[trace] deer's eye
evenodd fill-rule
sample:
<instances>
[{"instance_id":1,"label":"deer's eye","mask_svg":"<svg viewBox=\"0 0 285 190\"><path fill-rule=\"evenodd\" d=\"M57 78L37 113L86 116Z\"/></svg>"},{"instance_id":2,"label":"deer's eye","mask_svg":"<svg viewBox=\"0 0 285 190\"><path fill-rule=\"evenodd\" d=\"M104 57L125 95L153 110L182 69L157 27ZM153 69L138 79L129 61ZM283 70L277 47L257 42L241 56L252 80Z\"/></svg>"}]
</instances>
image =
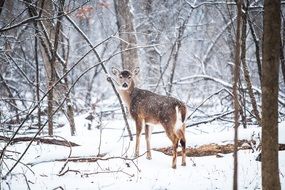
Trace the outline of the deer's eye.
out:
<instances>
[{"instance_id":1,"label":"deer's eye","mask_svg":"<svg viewBox=\"0 0 285 190\"><path fill-rule=\"evenodd\" d=\"M128 79L131 79L131 76L128 76Z\"/></svg>"},{"instance_id":2,"label":"deer's eye","mask_svg":"<svg viewBox=\"0 0 285 190\"><path fill-rule=\"evenodd\" d=\"M124 77L122 75L118 75L120 76L118 77L122 79Z\"/></svg>"}]
</instances>

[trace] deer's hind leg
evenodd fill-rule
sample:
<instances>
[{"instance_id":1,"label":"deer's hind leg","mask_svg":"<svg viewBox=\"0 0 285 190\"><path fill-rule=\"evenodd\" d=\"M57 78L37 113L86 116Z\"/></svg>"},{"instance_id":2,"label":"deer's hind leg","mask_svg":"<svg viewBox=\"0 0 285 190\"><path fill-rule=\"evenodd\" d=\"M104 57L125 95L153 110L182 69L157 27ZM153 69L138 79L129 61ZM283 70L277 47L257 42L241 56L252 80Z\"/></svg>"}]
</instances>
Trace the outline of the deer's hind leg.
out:
<instances>
[{"instance_id":1,"label":"deer's hind leg","mask_svg":"<svg viewBox=\"0 0 285 190\"><path fill-rule=\"evenodd\" d=\"M182 164L180 165L185 166L186 166L186 140L187 139L184 138L180 139L180 143L182 147Z\"/></svg>"},{"instance_id":2,"label":"deer's hind leg","mask_svg":"<svg viewBox=\"0 0 285 190\"><path fill-rule=\"evenodd\" d=\"M180 143L182 147L182 164L180 165L185 166L186 166L186 144L185 129L185 124L183 124L182 128L178 130L178 134L180 141Z\"/></svg>"},{"instance_id":3,"label":"deer's hind leg","mask_svg":"<svg viewBox=\"0 0 285 190\"><path fill-rule=\"evenodd\" d=\"M178 143L179 139L177 138L175 134L174 135L173 139L172 137L173 149L173 153L172 168L175 169L176 169L177 159L177 153Z\"/></svg>"},{"instance_id":4,"label":"deer's hind leg","mask_svg":"<svg viewBox=\"0 0 285 190\"><path fill-rule=\"evenodd\" d=\"M172 167L174 169L176 169L177 159L177 151L179 140L178 136L177 135L173 130L173 128L167 127L164 128L167 129L166 132L167 135L170 140L171 140L173 148L173 152Z\"/></svg>"}]
</instances>

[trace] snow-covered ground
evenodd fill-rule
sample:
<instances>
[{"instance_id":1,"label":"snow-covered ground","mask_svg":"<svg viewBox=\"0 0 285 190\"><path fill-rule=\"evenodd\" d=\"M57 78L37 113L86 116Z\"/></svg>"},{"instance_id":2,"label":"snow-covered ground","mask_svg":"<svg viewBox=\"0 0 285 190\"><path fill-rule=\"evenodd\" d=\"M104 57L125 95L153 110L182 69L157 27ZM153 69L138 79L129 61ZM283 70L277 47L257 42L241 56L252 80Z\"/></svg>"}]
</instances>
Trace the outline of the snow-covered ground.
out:
<instances>
[{"instance_id":1,"label":"snow-covered ground","mask_svg":"<svg viewBox=\"0 0 285 190\"><path fill-rule=\"evenodd\" d=\"M65 163L53 160L58 159L67 158L71 149L67 147L42 144L37 146L35 142L21 162L32 165L30 170L25 166L20 164L6 180L1 182L2 189L28 189L28 184L31 189L110 189L118 190L123 189L143 189L193 189L197 190L214 189L232 189L233 163L233 158L232 154L227 154L222 157L210 156L191 158L187 157L187 167L180 166L181 161L181 157L178 157L178 166L176 170L171 168L171 157L160 152L152 151L152 160L147 160L144 155L135 160L131 160L134 155L134 147L135 141L130 142L128 137L121 137L127 135L127 131L123 130L124 124L122 120L111 120L102 122L102 130L98 129L93 125L92 130L87 130L87 123L85 119L86 115L76 117L77 136L70 136L68 126L56 129L55 134L82 145L72 148L72 156L93 156L98 154L100 144L100 153L108 153L102 158L109 158L95 162L69 162L66 166L63 172L69 169L70 171L61 176L58 175ZM231 126L214 123L187 128L187 146L193 147L205 144L214 143L222 144L232 142L233 138L233 130ZM254 160L258 153L251 150L238 151L239 159L239 189L261 189L261 163ZM260 128L254 126L250 126L246 129L240 128L239 133L239 139L253 139L258 141L261 134ZM152 147L158 148L172 145L165 134L154 134L151 140ZM285 151L279 151L280 169L280 178L282 189L285 189ZM9 147L8 150L13 151L22 152L28 143L18 143ZM285 121L279 125L280 143L285 143ZM6 159L5 166L3 166L2 175L7 172L6 167L10 167L12 163L10 159ZM146 151L144 136L141 137L141 155ZM132 132L135 132L133 123L131 121ZM0 143L1 147L5 144Z\"/></svg>"}]
</instances>

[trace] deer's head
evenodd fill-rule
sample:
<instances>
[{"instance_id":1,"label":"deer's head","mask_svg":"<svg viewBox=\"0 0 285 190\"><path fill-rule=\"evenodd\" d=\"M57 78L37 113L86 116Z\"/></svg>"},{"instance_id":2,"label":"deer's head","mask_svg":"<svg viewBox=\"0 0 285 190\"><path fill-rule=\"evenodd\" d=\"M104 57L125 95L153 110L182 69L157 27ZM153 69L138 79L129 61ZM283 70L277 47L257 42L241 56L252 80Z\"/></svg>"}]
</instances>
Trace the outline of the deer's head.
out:
<instances>
[{"instance_id":1,"label":"deer's head","mask_svg":"<svg viewBox=\"0 0 285 190\"><path fill-rule=\"evenodd\" d=\"M115 75L116 79L115 79L117 83L119 88L122 90L128 90L129 88L134 86L134 79L137 74L138 76L139 71L139 67L136 67L133 71L125 70L120 71L119 69L112 67L112 73Z\"/></svg>"}]
</instances>

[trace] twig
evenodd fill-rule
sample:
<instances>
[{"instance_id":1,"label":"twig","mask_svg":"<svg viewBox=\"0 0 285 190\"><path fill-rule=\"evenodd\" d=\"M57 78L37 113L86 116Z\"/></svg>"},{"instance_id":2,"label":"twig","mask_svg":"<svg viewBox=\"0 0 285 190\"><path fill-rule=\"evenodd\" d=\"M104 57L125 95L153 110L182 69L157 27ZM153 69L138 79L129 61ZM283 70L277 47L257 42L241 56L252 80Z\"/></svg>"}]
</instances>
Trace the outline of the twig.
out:
<instances>
[{"instance_id":1,"label":"twig","mask_svg":"<svg viewBox=\"0 0 285 190\"><path fill-rule=\"evenodd\" d=\"M71 143L64 138L59 136L56 137L62 138L65 142L67 142L68 143L70 151L69 152L68 158L66 160L64 164L59 172L59 174L63 171L67 164L70 157L72 153L72 147Z\"/></svg>"},{"instance_id":2,"label":"twig","mask_svg":"<svg viewBox=\"0 0 285 190\"><path fill-rule=\"evenodd\" d=\"M189 120L194 113L206 102L214 96L217 95L223 91L229 92L229 91L223 88L224 89L221 89L213 94L212 94L205 99L204 100L200 105L196 107L192 113L187 117L187 120Z\"/></svg>"},{"instance_id":3,"label":"twig","mask_svg":"<svg viewBox=\"0 0 285 190\"><path fill-rule=\"evenodd\" d=\"M53 190L58 190L59 189L63 190L65 189L61 186L59 186L52 189Z\"/></svg>"},{"instance_id":4,"label":"twig","mask_svg":"<svg viewBox=\"0 0 285 190\"><path fill-rule=\"evenodd\" d=\"M38 15L36 16L30 17L26 19L25 19L22 21L9 27L2 28L1 27L0 32L3 32L13 29L22 25L30 22L40 18L40 15Z\"/></svg>"},{"instance_id":5,"label":"twig","mask_svg":"<svg viewBox=\"0 0 285 190\"><path fill-rule=\"evenodd\" d=\"M118 156L104 158L102 157L106 155L107 154L103 154L99 156L95 156L81 157L70 157L68 158L68 162L91 162L106 161L116 159L118 159L126 161L131 161L135 166L140 173L141 171L138 166L134 161L146 154L146 152L144 153L137 157L131 158L124 157ZM46 160L41 162L35 163L28 163L28 165L33 166L37 164L43 163L54 162L56 161L59 162L65 161L66 163L67 159L65 158L61 158L63 159L56 159ZM65 174L67 172L63 172L64 167L59 173L58 175L61 176ZM65 168L65 165L64 166Z\"/></svg>"},{"instance_id":6,"label":"twig","mask_svg":"<svg viewBox=\"0 0 285 190\"><path fill-rule=\"evenodd\" d=\"M25 180L28 190L31 190L29 183L29 182L26 175L23 173L22 174Z\"/></svg>"},{"instance_id":7,"label":"twig","mask_svg":"<svg viewBox=\"0 0 285 190\"><path fill-rule=\"evenodd\" d=\"M22 162L18 162L21 164L25 167L34 175L35 173L28 165ZM15 159L5 155L5 157L8 157L5 159L9 159L17 162L18 160ZM8 169L8 165L6 164L7 169Z\"/></svg>"},{"instance_id":8,"label":"twig","mask_svg":"<svg viewBox=\"0 0 285 190\"><path fill-rule=\"evenodd\" d=\"M120 172L125 174L131 177L135 176L133 175L135 174L130 174L122 170L118 170L110 171L112 170L106 171L101 171L89 173L82 173L82 172L78 170L73 170L69 169L67 170L63 173L57 176L62 176L69 172L73 172L77 174L81 174L79 175L88 177L90 175L104 174L108 173L106 174L111 173L116 173Z\"/></svg>"},{"instance_id":9,"label":"twig","mask_svg":"<svg viewBox=\"0 0 285 190\"><path fill-rule=\"evenodd\" d=\"M189 82L185 83L185 81L189 81L195 79L200 79L212 81L220 84L226 88L231 89L232 89L232 84L231 84L227 82L222 80L223 79L216 78L212 76L208 75L194 75L192 76L181 78L180 79L173 82L173 84L189 84ZM285 105L285 101L282 99L285 95L285 94L281 93L279 93L280 97L278 97L278 100L280 104ZM261 89L255 86L252 86L253 89L256 93L261 94ZM241 88L241 90L246 90L245 88Z\"/></svg>"}]
</instances>

